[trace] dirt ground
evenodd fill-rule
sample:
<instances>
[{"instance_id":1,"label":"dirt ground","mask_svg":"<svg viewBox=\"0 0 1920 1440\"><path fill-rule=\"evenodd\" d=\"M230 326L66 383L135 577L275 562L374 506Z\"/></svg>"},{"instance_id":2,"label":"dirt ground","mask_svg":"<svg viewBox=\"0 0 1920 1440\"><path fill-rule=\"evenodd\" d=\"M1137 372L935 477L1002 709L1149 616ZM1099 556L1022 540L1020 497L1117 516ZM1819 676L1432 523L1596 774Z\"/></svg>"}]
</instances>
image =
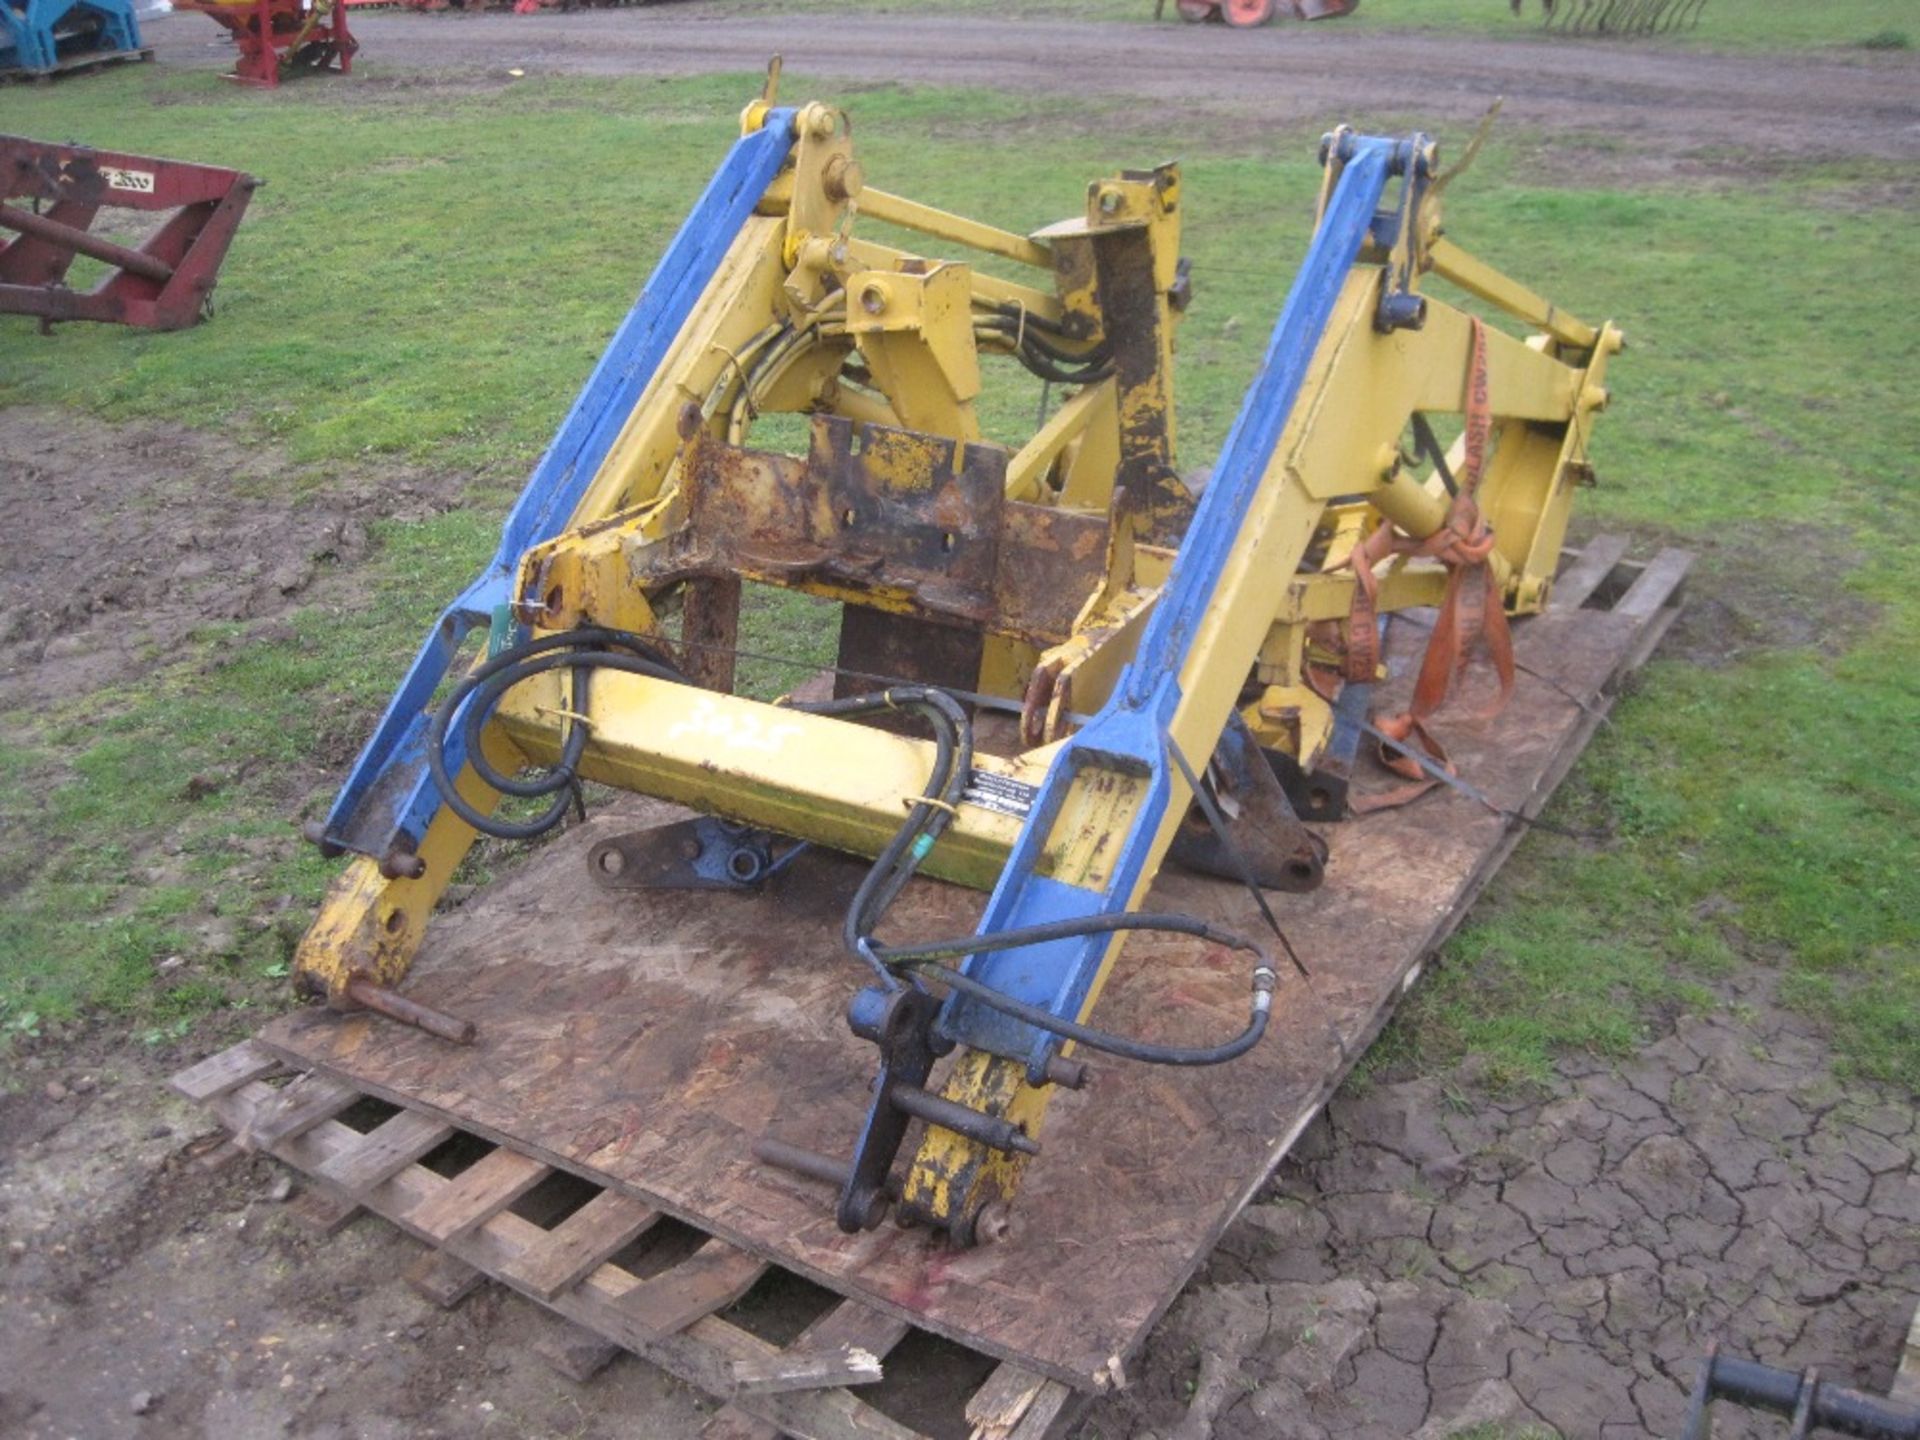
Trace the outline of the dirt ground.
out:
<instances>
[{"instance_id":1,"label":"dirt ground","mask_svg":"<svg viewBox=\"0 0 1920 1440\"><path fill-rule=\"evenodd\" d=\"M1829 1079L1832 1056L1817 1033L1773 1004L1773 973L1758 963L1722 985L1717 1010L1679 1023L1626 1066L1567 1060L1548 1096L1498 1094L1473 1069L1350 1090L1314 1125L1130 1369L1131 1388L1092 1409L1080 1437L1437 1437L1452 1434L1672 1435L1695 1360L1717 1335L1736 1350L1884 1391L1920 1287L1920 1137L1908 1099ZM530 1302L490 1289L443 1311L400 1282L418 1247L374 1219L318 1240L294 1221L284 1180L268 1162L197 1163L205 1122L163 1092L164 1075L242 1034L238 1017L217 1017L177 1046L128 1047L99 1032L14 1049L0 1084L0 1437L684 1436L704 1423L704 1399L631 1357L581 1387L556 1377L532 1351L551 1324ZM355 16L370 62L495 73L506 66L601 73L754 70L774 49L810 75L1140 95L1245 116L1252 101L1278 121L1322 118L1350 100L1356 74L1448 78L1418 90L1421 115L1466 121L1505 92L1510 120L1551 130L1639 137L1649 166L1709 146L1908 156L1920 148L1920 90L1909 62L1662 54L1596 43L1569 47L1276 28L1229 56L1193 29L867 16L855 27L718 7L481 17ZM167 634L205 617L265 624L351 578L374 515L423 513L449 500L447 482L389 471L311 475L262 446L234 452L199 432L0 409L10 519L17 533L70 536L64 549L17 547L0 577L0 695L14 705L162 658ZM163 64L229 64L199 16L150 25ZM1716 625L1769 630L1750 596L1694 586ZM209 556L252 556L238 583L215 580ZM137 566L102 565L109 527ZM1722 1437L1779 1431L1727 1415Z\"/></svg>"},{"instance_id":2,"label":"dirt ground","mask_svg":"<svg viewBox=\"0 0 1920 1440\"><path fill-rule=\"evenodd\" d=\"M1344 1093L1310 1129L1265 1195L1244 1213L1148 1348L1141 1385L1095 1413L1101 1434L1320 1440L1335 1436L1445 1436L1476 1424L1605 1439L1679 1435L1693 1374L1708 1342L1790 1369L1816 1363L1826 1379L1885 1393L1920 1293L1920 1181L1915 1178L1916 1114L1907 1099L1831 1079L1826 1045L1772 1002L1773 976L1758 969L1727 982L1717 1011L1687 1019L1621 1067L1568 1059L1547 1096L1489 1096L1472 1069ZM1780 1435L1784 1426L1721 1408L1717 1436Z\"/></svg>"},{"instance_id":3,"label":"dirt ground","mask_svg":"<svg viewBox=\"0 0 1920 1440\"><path fill-rule=\"evenodd\" d=\"M424 470L305 473L270 447L240 444L210 432L157 421L110 428L76 423L70 414L18 406L5 412L8 526L35 543L15 547L0 574L0 685L9 699L71 695L147 667L181 634L212 621L245 622L252 631L315 599L367 553L369 519L418 519L447 507L459 485Z\"/></svg>"},{"instance_id":4,"label":"dirt ground","mask_svg":"<svg viewBox=\"0 0 1920 1440\"><path fill-rule=\"evenodd\" d=\"M1323 123L1360 105L1373 115L1405 114L1428 126L1476 121L1495 96L1506 96L1506 129L1592 134L1649 154L1652 165L1682 167L1692 152L1805 155L1911 156L1920 150L1920 66L1909 58L1745 55L1655 51L1629 42L1486 41L1437 35L1361 33L1334 26L1281 26L1236 34L1230 46L1213 27L862 13L856 23L836 24L821 14L774 15L758 8L718 3L514 15L357 11L351 21L370 71L403 67L502 77L510 66L532 73L672 75L759 70L775 52L799 75L852 81L984 86L1030 94L1142 99L1168 104L1170 136L1200 121L1246 135L1251 146L1267 126ZM146 37L164 64L228 67L232 53L199 15L175 15L149 25Z\"/></svg>"},{"instance_id":5,"label":"dirt ground","mask_svg":"<svg viewBox=\"0 0 1920 1440\"><path fill-rule=\"evenodd\" d=\"M1350 1090L1306 1134L1289 1164L1237 1223L1131 1370L1131 1388L1096 1405L1080 1437L1285 1437L1527 1434L1530 1425L1572 1436L1674 1435L1688 1377L1708 1341L1884 1391L1920 1288L1920 1137L1911 1103L1859 1084L1837 1088L1822 1039L1771 1001L1772 973L1762 966L1724 982L1717 1011L1686 1020L1621 1068L1570 1058L1547 1096L1493 1093L1472 1070ZM494 1289L442 1311L399 1280L419 1247L376 1219L322 1240L294 1221L286 1179L261 1159L203 1168L204 1119L163 1091L165 1075L242 1034L238 1017L214 1017L180 1044L143 1049L101 1032L19 1048L9 1060L0 1112L0 1436L301 1437L695 1435L707 1417L705 1399L638 1360L623 1357L585 1387L556 1377L533 1349L559 1330L535 1305ZM450 484L392 472L332 476L323 493L271 449L236 456L217 438L155 425L113 426L18 408L0 411L0 453L25 457L77 542L10 577L7 696L37 693L52 668L64 687L153 660L151 648L108 640L120 606L150 605L150 624L208 611L268 624L286 607L350 582L367 513L418 513L444 502ZM144 570L123 578L88 564L83 539L104 525L140 527ZM1722 634L1763 622L1766 597L1731 587L1696 597ZM231 504L211 482L244 462L260 496L309 494L277 527L254 501ZM241 547L254 559L235 584L214 588L192 559ZM1771 1432L1729 1416L1722 1437Z\"/></svg>"}]
</instances>

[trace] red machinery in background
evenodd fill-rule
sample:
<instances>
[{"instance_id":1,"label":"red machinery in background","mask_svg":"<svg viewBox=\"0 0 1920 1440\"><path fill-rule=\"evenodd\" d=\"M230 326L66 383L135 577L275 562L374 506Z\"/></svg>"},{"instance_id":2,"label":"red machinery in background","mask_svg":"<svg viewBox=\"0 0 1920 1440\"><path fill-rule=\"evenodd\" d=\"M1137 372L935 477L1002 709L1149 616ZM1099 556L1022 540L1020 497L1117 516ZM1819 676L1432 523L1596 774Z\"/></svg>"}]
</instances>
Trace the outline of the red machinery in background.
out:
<instances>
[{"instance_id":1,"label":"red machinery in background","mask_svg":"<svg viewBox=\"0 0 1920 1440\"><path fill-rule=\"evenodd\" d=\"M0 232L14 236L0 244L0 312L39 316L43 329L60 320L96 320L166 331L192 326L208 311L219 268L259 181L235 170L0 135ZM100 211L173 212L136 248L88 232ZM108 270L91 291L75 291L65 283L70 268L79 256L101 263Z\"/></svg>"},{"instance_id":2,"label":"red machinery in background","mask_svg":"<svg viewBox=\"0 0 1920 1440\"><path fill-rule=\"evenodd\" d=\"M278 85L282 72L335 70L350 74L352 58L359 46L346 25L346 0L176 0L176 9L203 12L229 31L240 53L232 75L236 81L270 87Z\"/></svg>"},{"instance_id":3,"label":"red machinery in background","mask_svg":"<svg viewBox=\"0 0 1920 1440\"><path fill-rule=\"evenodd\" d=\"M1336 18L1349 14L1357 7L1359 0L1175 0L1175 8L1182 19L1191 22L1221 21L1239 27L1253 27L1267 24L1278 18L1309 20ZM1156 19L1162 12L1165 0L1156 0Z\"/></svg>"}]
</instances>

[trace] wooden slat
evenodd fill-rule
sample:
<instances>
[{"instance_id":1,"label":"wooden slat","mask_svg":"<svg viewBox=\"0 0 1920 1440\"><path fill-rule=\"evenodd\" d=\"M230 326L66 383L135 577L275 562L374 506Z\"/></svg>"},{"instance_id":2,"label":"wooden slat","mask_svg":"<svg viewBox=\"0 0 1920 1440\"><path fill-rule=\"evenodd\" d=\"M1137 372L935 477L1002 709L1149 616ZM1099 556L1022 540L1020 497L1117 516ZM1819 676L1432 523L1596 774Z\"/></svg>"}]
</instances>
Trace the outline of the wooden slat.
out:
<instances>
[{"instance_id":1,"label":"wooden slat","mask_svg":"<svg viewBox=\"0 0 1920 1440\"><path fill-rule=\"evenodd\" d=\"M717 1412L699 1432L697 1440L780 1440L780 1432L772 1425L747 1414L730 1404Z\"/></svg>"},{"instance_id":2,"label":"wooden slat","mask_svg":"<svg viewBox=\"0 0 1920 1440\"><path fill-rule=\"evenodd\" d=\"M807 1351L793 1347L777 1355L736 1362L732 1370L735 1395L770 1394L791 1391L877 1383L884 1378L881 1356L856 1345Z\"/></svg>"},{"instance_id":3,"label":"wooden slat","mask_svg":"<svg viewBox=\"0 0 1920 1440\"><path fill-rule=\"evenodd\" d=\"M912 1327L908 1322L874 1309L860 1301L844 1300L806 1327L794 1344L826 1348L852 1346L867 1349L884 1359L910 1332Z\"/></svg>"},{"instance_id":4,"label":"wooden slat","mask_svg":"<svg viewBox=\"0 0 1920 1440\"><path fill-rule=\"evenodd\" d=\"M577 1383L586 1383L624 1352L622 1347L584 1326L556 1317L555 1329L533 1341L532 1349L556 1372Z\"/></svg>"},{"instance_id":5,"label":"wooden slat","mask_svg":"<svg viewBox=\"0 0 1920 1440\"><path fill-rule=\"evenodd\" d=\"M548 1166L504 1147L493 1150L455 1178L411 1217L414 1225L433 1242L443 1245L468 1234L526 1193L550 1173Z\"/></svg>"},{"instance_id":6,"label":"wooden slat","mask_svg":"<svg viewBox=\"0 0 1920 1440\"><path fill-rule=\"evenodd\" d=\"M644 1283L627 1271L606 1263L580 1284L549 1301L550 1309L615 1341L687 1383L719 1396L726 1392L731 1364L741 1359L774 1353L778 1348L711 1314L676 1335L656 1336L635 1322L620 1303ZM749 1397L736 1407L795 1440L926 1440L926 1436L885 1416L843 1388ZM548 1232L507 1210L448 1247L487 1273L510 1284L516 1261L541 1243ZM408 1232L421 1235L413 1217L454 1183L416 1164L403 1170L369 1196L367 1207ZM278 1157L310 1173L359 1140L357 1132L331 1120L281 1146ZM238 1124L269 1088L257 1084L215 1101L210 1108L225 1124Z\"/></svg>"},{"instance_id":7,"label":"wooden slat","mask_svg":"<svg viewBox=\"0 0 1920 1440\"><path fill-rule=\"evenodd\" d=\"M1008 1435L1006 1440L1043 1440L1051 1431L1057 1418L1073 1398L1075 1393L1070 1387L1049 1378L1020 1421ZM995 1440L990 1436L982 1436L979 1440Z\"/></svg>"},{"instance_id":8,"label":"wooden slat","mask_svg":"<svg viewBox=\"0 0 1920 1440\"><path fill-rule=\"evenodd\" d=\"M258 1104L235 1137L236 1143L247 1149L269 1149L340 1113L360 1098L360 1092L351 1086L316 1072L299 1076Z\"/></svg>"},{"instance_id":9,"label":"wooden slat","mask_svg":"<svg viewBox=\"0 0 1920 1440\"><path fill-rule=\"evenodd\" d=\"M964 1416L972 1427L972 1440L1008 1440L1016 1434L1041 1434L1066 1401L1067 1388L1041 1375L1009 1363L998 1366L968 1401ZM1037 1431L1028 1429L1028 1418L1045 1410ZM1063 1392L1056 1397L1051 1394L1055 1389Z\"/></svg>"},{"instance_id":10,"label":"wooden slat","mask_svg":"<svg viewBox=\"0 0 1920 1440\"><path fill-rule=\"evenodd\" d=\"M418 1111L402 1110L365 1135L360 1144L338 1156L319 1172L319 1178L353 1195L372 1188L444 1143L455 1133L451 1125Z\"/></svg>"},{"instance_id":11,"label":"wooden slat","mask_svg":"<svg viewBox=\"0 0 1920 1440\"><path fill-rule=\"evenodd\" d=\"M1659 552L1613 607L1613 613L1640 619L1648 619L1668 604L1683 581L1695 558L1693 553L1682 549L1670 548Z\"/></svg>"},{"instance_id":12,"label":"wooden slat","mask_svg":"<svg viewBox=\"0 0 1920 1440\"><path fill-rule=\"evenodd\" d=\"M737 1364L732 1372L737 1394L771 1394L791 1390L878 1383L884 1378L883 1360L913 1328L906 1322L855 1300L844 1300L813 1322L780 1355Z\"/></svg>"},{"instance_id":13,"label":"wooden slat","mask_svg":"<svg viewBox=\"0 0 1920 1440\"><path fill-rule=\"evenodd\" d=\"M577 1283L659 1220L659 1213L628 1196L611 1190L602 1192L548 1233L548 1240L525 1255L516 1267L514 1282L544 1301Z\"/></svg>"},{"instance_id":14,"label":"wooden slat","mask_svg":"<svg viewBox=\"0 0 1920 1440\"><path fill-rule=\"evenodd\" d=\"M404 1277L407 1284L424 1298L443 1309L453 1309L489 1278L478 1268L445 1251L428 1249L408 1267Z\"/></svg>"},{"instance_id":15,"label":"wooden slat","mask_svg":"<svg viewBox=\"0 0 1920 1440\"><path fill-rule=\"evenodd\" d=\"M283 1068L283 1062L276 1056L248 1040L207 1058L171 1077L168 1083L175 1092L195 1103L205 1103Z\"/></svg>"},{"instance_id":16,"label":"wooden slat","mask_svg":"<svg viewBox=\"0 0 1920 1440\"><path fill-rule=\"evenodd\" d=\"M219 1141L204 1148L193 1148L188 1151L193 1164L203 1171L214 1172L226 1167L247 1154L228 1136L223 1136Z\"/></svg>"},{"instance_id":17,"label":"wooden slat","mask_svg":"<svg viewBox=\"0 0 1920 1440\"><path fill-rule=\"evenodd\" d=\"M727 1306L747 1292L767 1270L769 1261L712 1238L691 1256L665 1272L644 1281L623 1301L623 1307L635 1322L653 1334L662 1336L677 1333L701 1318Z\"/></svg>"},{"instance_id":18,"label":"wooden slat","mask_svg":"<svg viewBox=\"0 0 1920 1440\"><path fill-rule=\"evenodd\" d=\"M1555 581L1551 593L1549 609L1579 609L1606 579L1625 554L1628 542L1624 537L1605 535L1595 538Z\"/></svg>"},{"instance_id":19,"label":"wooden slat","mask_svg":"<svg viewBox=\"0 0 1920 1440\"><path fill-rule=\"evenodd\" d=\"M295 1222L314 1235L330 1238L364 1213L354 1200L311 1186L304 1189L289 1202L287 1213Z\"/></svg>"}]
</instances>

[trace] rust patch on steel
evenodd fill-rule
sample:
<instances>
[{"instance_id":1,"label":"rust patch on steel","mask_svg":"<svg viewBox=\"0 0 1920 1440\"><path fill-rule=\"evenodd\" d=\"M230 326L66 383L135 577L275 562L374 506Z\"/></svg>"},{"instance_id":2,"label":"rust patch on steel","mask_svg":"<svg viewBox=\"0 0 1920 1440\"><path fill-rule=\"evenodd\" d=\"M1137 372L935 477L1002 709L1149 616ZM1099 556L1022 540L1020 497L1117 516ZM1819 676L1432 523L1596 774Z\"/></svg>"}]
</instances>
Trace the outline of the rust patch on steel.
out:
<instances>
[{"instance_id":1,"label":"rust patch on steel","mask_svg":"<svg viewBox=\"0 0 1920 1440\"><path fill-rule=\"evenodd\" d=\"M819 415L806 459L727 445L702 429L688 437L680 459L688 521L663 541L635 547L629 556L633 579L651 592L697 578L736 575L796 588L817 587L870 594L887 609L905 609L979 633L988 630L1044 646L1069 635L1074 618L1104 574L1107 522L1104 516L1008 502L1004 498L1006 453L997 447Z\"/></svg>"}]
</instances>

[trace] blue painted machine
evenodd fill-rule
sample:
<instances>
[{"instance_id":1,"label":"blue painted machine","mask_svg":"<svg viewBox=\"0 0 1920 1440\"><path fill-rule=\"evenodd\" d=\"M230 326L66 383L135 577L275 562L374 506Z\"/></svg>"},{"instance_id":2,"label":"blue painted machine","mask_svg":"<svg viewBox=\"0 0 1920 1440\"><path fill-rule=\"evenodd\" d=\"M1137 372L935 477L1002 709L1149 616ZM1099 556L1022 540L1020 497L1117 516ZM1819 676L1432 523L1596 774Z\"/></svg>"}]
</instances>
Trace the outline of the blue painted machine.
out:
<instances>
[{"instance_id":1,"label":"blue painted machine","mask_svg":"<svg viewBox=\"0 0 1920 1440\"><path fill-rule=\"evenodd\" d=\"M150 58L152 52L144 48L132 0L8 0L0 5L0 75L48 75L109 60Z\"/></svg>"}]
</instances>

